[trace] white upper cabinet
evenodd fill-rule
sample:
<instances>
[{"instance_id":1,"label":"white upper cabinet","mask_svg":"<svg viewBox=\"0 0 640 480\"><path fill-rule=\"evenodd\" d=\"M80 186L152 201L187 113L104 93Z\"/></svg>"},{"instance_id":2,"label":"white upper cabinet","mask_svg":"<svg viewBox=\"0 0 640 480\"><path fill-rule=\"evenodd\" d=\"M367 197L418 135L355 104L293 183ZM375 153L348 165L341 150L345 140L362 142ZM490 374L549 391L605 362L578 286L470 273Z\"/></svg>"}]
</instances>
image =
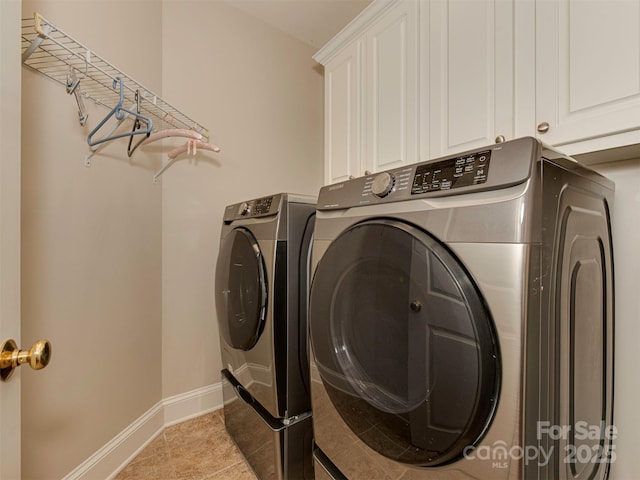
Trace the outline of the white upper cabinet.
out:
<instances>
[{"instance_id":1,"label":"white upper cabinet","mask_svg":"<svg viewBox=\"0 0 640 480\"><path fill-rule=\"evenodd\" d=\"M418 161L418 72L419 68L418 29L419 0L376 0L346 29L341 32L313 57L325 66L325 183L329 184Z\"/></svg>"},{"instance_id":2,"label":"white upper cabinet","mask_svg":"<svg viewBox=\"0 0 640 480\"><path fill-rule=\"evenodd\" d=\"M325 66L325 183L333 183L359 176L523 136L535 136L571 155L635 144L640 150L640 0L374 0L359 16L313 57Z\"/></svg>"},{"instance_id":3,"label":"white upper cabinet","mask_svg":"<svg viewBox=\"0 0 640 480\"><path fill-rule=\"evenodd\" d=\"M514 138L514 0L433 0L424 4L429 6L429 15L423 15L422 30L428 32L430 49L428 90L423 93L430 98L428 108L429 122L423 122L428 128L421 127L421 137L430 139L428 151L421 152L424 159L484 146L500 140Z\"/></svg>"},{"instance_id":4,"label":"white upper cabinet","mask_svg":"<svg viewBox=\"0 0 640 480\"><path fill-rule=\"evenodd\" d=\"M609 136L607 146L618 146L610 139L638 132L640 128L640 0L597 1L589 0L537 0L536 5L536 123L538 137L547 143L558 146ZM597 149L599 142L591 142L590 149Z\"/></svg>"},{"instance_id":5,"label":"white upper cabinet","mask_svg":"<svg viewBox=\"0 0 640 480\"><path fill-rule=\"evenodd\" d=\"M418 27L418 0L400 1L373 25L365 35L365 84L364 101L365 129L365 169L372 172L389 169L418 161Z\"/></svg>"},{"instance_id":6,"label":"white upper cabinet","mask_svg":"<svg viewBox=\"0 0 640 480\"><path fill-rule=\"evenodd\" d=\"M361 151L361 143L362 115L361 108L362 87L361 83L362 61L362 44L359 40L350 44L329 62L325 66L324 72L325 78L325 184L340 182L362 174Z\"/></svg>"}]
</instances>

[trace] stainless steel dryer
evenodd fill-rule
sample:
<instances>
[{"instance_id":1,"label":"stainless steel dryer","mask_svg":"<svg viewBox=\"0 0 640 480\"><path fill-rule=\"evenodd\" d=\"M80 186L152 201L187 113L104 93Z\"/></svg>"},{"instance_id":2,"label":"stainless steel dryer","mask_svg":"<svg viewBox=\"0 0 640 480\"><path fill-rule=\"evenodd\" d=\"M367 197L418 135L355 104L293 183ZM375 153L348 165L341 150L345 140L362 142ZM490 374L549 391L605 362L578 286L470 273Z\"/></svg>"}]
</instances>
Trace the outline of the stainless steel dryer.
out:
<instances>
[{"instance_id":1,"label":"stainless steel dryer","mask_svg":"<svg viewBox=\"0 0 640 480\"><path fill-rule=\"evenodd\" d=\"M307 308L310 249L315 213L315 199L283 193L228 206L225 210L215 280L215 296L223 364L222 374L225 423L228 431L261 480L299 480L313 478L312 451L312 430L310 404Z\"/></svg>"},{"instance_id":2,"label":"stainless steel dryer","mask_svg":"<svg viewBox=\"0 0 640 480\"><path fill-rule=\"evenodd\" d=\"M603 480L615 455L612 403L613 387L613 292L611 226L613 183L528 137L457 155L429 161L324 187L319 194L312 260L315 269L310 296L310 330L313 352L311 382L315 444L316 478L431 480L556 479Z\"/></svg>"}]
</instances>

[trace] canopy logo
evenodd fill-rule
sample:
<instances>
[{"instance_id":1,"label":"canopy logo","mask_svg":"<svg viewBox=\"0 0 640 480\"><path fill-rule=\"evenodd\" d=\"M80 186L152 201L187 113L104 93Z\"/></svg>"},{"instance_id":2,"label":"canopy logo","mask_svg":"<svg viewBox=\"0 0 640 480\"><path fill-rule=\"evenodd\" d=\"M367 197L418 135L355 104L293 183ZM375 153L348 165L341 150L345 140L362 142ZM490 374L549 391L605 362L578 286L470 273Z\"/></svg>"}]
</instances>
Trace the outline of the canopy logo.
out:
<instances>
[{"instance_id":1,"label":"canopy logo","mask_svg":"<svg viewBox=\"0 0 640 480\"><path fill-rule=\"evenodd\" d=\"M491 461L494 468L507 468L509 464L509 460L523 460L526 465L534 461L540 466L544 466L548 464L553 453L553 445L548 449L538 446L522 446L516 445L509 448L505 442L500 440L491 445L485 445L476 447L472 446L465 447L463 454L464 458L471 460Z\"/></svg>"}]
</instances>

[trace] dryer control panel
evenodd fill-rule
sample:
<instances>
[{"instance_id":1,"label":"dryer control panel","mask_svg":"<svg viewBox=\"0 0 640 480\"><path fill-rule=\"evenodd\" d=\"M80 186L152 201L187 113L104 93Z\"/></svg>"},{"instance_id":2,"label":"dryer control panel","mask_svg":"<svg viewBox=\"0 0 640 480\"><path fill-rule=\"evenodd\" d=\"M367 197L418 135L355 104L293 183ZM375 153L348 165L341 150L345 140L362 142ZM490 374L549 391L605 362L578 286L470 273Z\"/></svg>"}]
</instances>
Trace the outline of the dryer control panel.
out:
<instances>
[{"instance_id":1,"label":"dryer control panel","mask_svg":"<svg viewBox=\"0 0 640 480\"><path fill-rule=\"evenodd\" d=\"M438 190L444 190L485 183L489 172L489 166L491 155L491 150L486 150L480 152L462 156L447 160L419 165L416 167L411 190L411 195L421 194Z\"/></svg>"}]
</instances>

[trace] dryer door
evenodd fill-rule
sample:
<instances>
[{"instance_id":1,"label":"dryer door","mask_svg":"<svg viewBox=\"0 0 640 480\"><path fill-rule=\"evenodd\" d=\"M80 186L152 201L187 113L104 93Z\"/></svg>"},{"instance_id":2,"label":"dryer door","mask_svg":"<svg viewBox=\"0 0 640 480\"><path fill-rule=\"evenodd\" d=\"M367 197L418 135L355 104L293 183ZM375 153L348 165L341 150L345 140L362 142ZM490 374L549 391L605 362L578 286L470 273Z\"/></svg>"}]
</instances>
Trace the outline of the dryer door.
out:
<instances>
[{"instance_id":1,"label":"dryer door","mask_svg":"<svg viewBox=\"0 0 640 480\"><path fill-rule=\"evenodd\" d=\"M317 366L329 396L345 422L366 444L386 457L411 465L436 466L463 457L464 449L480 440L491 421L498 400L500 377L500 357L494 326L487 307L468 272L447 248L422 230L401 222L383 219L364 222L351 227L332 242L318 264L312 286L310 305L311 338Z\"/></svg>"},{"instance_id":2,"label":"dryer door","mask_svg":"<svg viewBox=\"0 0 640 480\"><path fill-rule=\"evenodd\" d=\"M264 328L267 302L267 281L263 256L256 240L249 230L242 228L237 228L224 238L221 244L216 271L216 307L221 335L226 343L234 348L242 350L249 350L255 345Z\"/></svg>"}]
</instances>

